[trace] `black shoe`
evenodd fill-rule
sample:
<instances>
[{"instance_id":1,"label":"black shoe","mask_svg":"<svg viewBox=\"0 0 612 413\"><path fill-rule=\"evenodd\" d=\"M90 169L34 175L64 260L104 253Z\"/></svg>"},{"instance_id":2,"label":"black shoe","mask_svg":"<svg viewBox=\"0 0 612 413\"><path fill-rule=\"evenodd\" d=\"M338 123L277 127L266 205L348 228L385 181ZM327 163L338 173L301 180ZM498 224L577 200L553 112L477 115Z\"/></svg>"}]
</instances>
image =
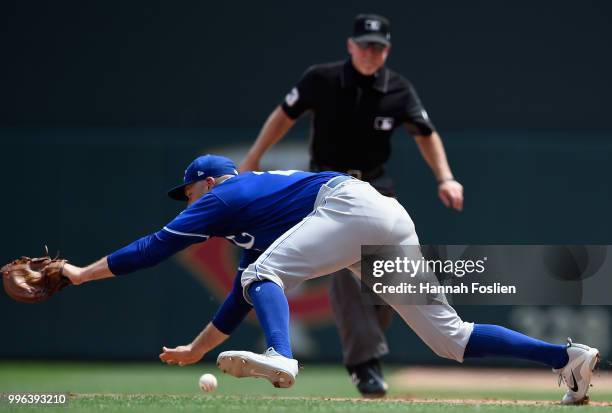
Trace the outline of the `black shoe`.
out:
<instances>
[{"instance_id":1,"label":"black shoe","mask_svg":"<svg viewBox=\"0 0 612 413\"><path fill-rule=\"evenodd\" d=\"M372 359L362 363L346 367L351 377L351 380L363 397L368 398L380 398L385 396L388 388L388 386L384 380L380 363L378 359Z\"/></svg>"}]
</instances>

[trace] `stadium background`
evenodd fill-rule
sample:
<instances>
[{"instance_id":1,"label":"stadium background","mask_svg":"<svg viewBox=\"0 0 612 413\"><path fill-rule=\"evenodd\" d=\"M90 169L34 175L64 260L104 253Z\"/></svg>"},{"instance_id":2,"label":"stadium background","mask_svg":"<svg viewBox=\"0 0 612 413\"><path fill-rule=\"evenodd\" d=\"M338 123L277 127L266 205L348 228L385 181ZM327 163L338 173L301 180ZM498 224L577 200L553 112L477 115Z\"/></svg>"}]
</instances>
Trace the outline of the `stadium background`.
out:
<instances>
[{"instance_id":1,"label":"stadium background","mask_svg":"<svg viewBox=\"0 0 612 413\"><path fill-rule=\"evenodd\" d=\"M199 153L216 151L237 156L238 162L268 114L310 64L345 58L345 42L354 14L374 9L367 2L331 3L316 0L298 9L292 2L245 3L173 2L2 2L0 24L3 59L0 67L1 187L4 194L0 261L4 262L23 254L38 255L45 243L78 264L85 264L168 222L181 207L165 198L164 189L175 184L186 164ZM388 65L412 80L444 139L453 169L466 188L466 209L460 216L445 209L437 199L432 176L403 130L396 134L390 172L397 178L399 197L413 217L423 243L611 243L610 136L612 5L603 1L477 2L387 2L374 10L391 18L394 45ZM230 273L235 250L217 245L226 256L204 265L186 253L155 268L126 277L70 289L50 302L34 306L19 305L0 295L3 331L2 359L155 359L162 345L185 344L210 319L222 295L221 274ZM465 319L506 324L545 339L562 340L566 334L600 347L606 359L612 355L612 311L605 307L467 307L459 309ZM327 310L300 305L295 343L302 360L340 361L340 345ZM416 363L442 363L397 319L389 332L392 353L386 360ZM306 161L307 121L301 121L267 161L269 167L293 167ZM223 348L261 348L261 334L252 319ZM304 287L300 303L321 303L324 281Z\"/></svg>"}]
</instances>

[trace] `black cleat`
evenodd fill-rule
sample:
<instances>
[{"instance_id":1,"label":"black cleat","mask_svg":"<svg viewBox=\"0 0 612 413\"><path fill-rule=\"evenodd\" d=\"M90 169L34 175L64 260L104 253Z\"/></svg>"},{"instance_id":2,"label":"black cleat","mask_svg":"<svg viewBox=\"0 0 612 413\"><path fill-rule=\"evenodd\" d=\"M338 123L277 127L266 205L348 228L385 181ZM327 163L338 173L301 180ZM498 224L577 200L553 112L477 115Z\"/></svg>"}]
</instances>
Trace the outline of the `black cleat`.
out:
<instances>
[{"instance_id":1,"label":"black cleat","mask_svg":"<svg viewBox=\"0 0 612 413\"><path fill-rule=\"evenodd\" d=\"M374 358L363 363L346 367L351 377L351 380L363 397L368 398L381 398L385 396L388 389L388 386L384 380L379 360Z\"/></svg>"}]
</instances>

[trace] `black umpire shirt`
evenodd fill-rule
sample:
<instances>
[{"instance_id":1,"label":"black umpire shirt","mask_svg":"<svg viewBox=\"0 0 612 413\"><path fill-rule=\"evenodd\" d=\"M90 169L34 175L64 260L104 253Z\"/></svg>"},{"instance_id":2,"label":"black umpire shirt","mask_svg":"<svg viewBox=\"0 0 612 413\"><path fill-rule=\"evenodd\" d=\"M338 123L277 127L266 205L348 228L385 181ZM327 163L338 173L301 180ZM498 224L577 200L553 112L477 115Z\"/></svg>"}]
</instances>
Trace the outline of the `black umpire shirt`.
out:
<instances>
[{"instance_id":1,"label":"black umpire shirt","mask_svg":"<svg viewBox=\"0 0 612 413\"><path fill-rule=\"evenodd\" d=\"M368 171L381 166L388 160L391 150L390 138L394 129L406 122L411 133L419 135L430 135L434 128L413 87L405 78L384 66L373 76L365 76L356 71L350 61L311 66L281 104L284 111L291 119L296 119L306 111L310 110L313 114L313 126L311 131L310 150L312 163L339 171L353 169Z\"/></svg>"}]
</instances>

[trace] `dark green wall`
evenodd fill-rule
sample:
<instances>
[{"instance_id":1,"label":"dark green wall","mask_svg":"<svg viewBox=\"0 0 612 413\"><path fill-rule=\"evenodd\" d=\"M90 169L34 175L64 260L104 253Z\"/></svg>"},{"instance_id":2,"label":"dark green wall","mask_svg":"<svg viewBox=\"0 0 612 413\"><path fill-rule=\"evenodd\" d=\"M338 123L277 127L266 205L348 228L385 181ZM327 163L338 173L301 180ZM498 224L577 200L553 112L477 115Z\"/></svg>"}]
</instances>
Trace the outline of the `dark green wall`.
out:
<instances>
[{"instance_id":1,"label":"dark green wall","mask_svg":"<svg viewBox=\"0 0 612 413\"><path fill-rule=\"evenodd\" d=\"M392 20L393 44L389 65L413 80L434 122L442 129L552 129L562 130L609 129L612 62L610 50L612 35L612 3L605 0L473 1L381 1L374 3L361 0L341 3L318 0L301 3L274 1L259 2L161 1L3 1L0 7L0 41L3 49L0 70L0 125L154 126L256 127L284 96L306 68L314 63L345 59L345 40L351 30L352 18L357 12L374 11L387 15Z\"/></svg>"}]
</instances>

